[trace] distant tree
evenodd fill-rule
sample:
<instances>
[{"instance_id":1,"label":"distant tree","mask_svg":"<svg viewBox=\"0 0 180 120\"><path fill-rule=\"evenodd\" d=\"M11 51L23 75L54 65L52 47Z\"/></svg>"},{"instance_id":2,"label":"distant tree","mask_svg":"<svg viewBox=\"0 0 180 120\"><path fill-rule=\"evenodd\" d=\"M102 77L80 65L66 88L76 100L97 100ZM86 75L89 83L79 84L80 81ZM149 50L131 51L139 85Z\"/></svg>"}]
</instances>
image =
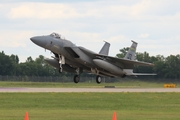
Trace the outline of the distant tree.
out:
<instances>
[{"instance_id":1,"label":"distant tree","mask_svg":"<svg viewBox=\"0 0 180 120\"><path fill-rule=\"evenodd\" d=\"M34 62L31 56L29 56L26 61L26 62L31 63L29 62Z\"/></svg>"},{"instance_id":2,"label":"distant tree","mask_svg":"<svg viewBox=\"0 0 180 120\"><path fill-rule=\"evenodd\" d=\"M118 50L121 52L117 54L116 53L116 57L120 58L124 58L129 49L129 47L128 47Z\"/></svg>"},{"instance_id":3,"label":"distant tree","mask_svg":"<svg viewBox=\"0 0 180 120\"><path fill-rule=\"evenodd\" d=\"M19 62L19 57L16 55L12 54L10 57L13 62L13 63L18 64Z\"/></svg>"},{"instance_id":4,"label":"distant tree","mask_svg":"<svg viewBox=\"0 0 180 120\"><path fill-rule=\"evenodd\" d=\"M153 56L149 56L149 53L145 52L143 53L137 53L136 56L137 60L140 61L152 63L156 62L158 59L157 58ZM152 73L153 71L153 67L143 66L137 66L135 69L136 73L137 71L139 72L143 72L146 73L144 72L148 73Z\"/></svg>"},{"instance_id":5,"label":"distant tree","mask_svg":"<svg viewBox=\"0 0 180 120\"><path fill-rule=\"evenodd\" d=\"M165 66L164 71L166 72L165 75L166 78L176 79L180 78L180 59L179 55L173 56L175 55L171 55L167 57L165 61Z\"/></svg>"},{"instance_id":6,"label":"distant tree","mask_svg":"<svg viewBox=\"0 0 180 120\"><path fill-rule=\"evenodd\" d=\"M12 75L19 75L20 70L19 67L19 57L16 55L12 54L10 57L11 60L13 64L14 68L13 70L12 68Z\"/></svg>"},{"instance_id":7,"label":"distant tree","mask_svg":"<svg viewBox=\"0 0 180 120\"><path fill-rule=\"evenodd\" d=\"M43 55L39 55L39 57L35 59L35 62L41 65L42 66L46 65L45 64L44 57Z\"/></svg>"},{"instance_id":8,"label":"distant tree","mask_svg":"<svg viewBox=\"0 0 180 120\"><path fill-rule=\"evenodd\" d=\"M9 56L7 54L6 56L3 50L1 53L0 51L0 75L12 75L13 72L12 72L14 68L13 63Z\"/></svg>"}]
</instances>

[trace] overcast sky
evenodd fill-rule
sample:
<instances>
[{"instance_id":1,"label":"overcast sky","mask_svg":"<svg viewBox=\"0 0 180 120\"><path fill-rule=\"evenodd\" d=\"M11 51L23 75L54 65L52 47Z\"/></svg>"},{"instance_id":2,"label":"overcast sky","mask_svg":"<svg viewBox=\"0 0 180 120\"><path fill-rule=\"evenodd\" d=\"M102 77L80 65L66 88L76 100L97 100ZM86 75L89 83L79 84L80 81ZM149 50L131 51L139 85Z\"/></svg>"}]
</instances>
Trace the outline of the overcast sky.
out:
<instances>
[{"instance_id":1,"label":"overcast sky","mask_svg":"<svg viewBox=\"0 0 180 120\"><path fill-rule=\"evenodd\" d=\"M142 52L147 51L151 56L160 54L166 56L180 54L180 0L75 0L33 0L29 1L23 0L0 0L0 51L4 51L8 55L14 54L19 56L21 62L26 61L27 57L32 56L34 59L40 55L44 55L46 58L52 56L49 51L46 51L31 42L29 38L33 36L46 35L56 32L70 40L78 46L82 46L93 51L98 52L102 46L104 40L111 43L110 54L111 56L115 56L121 48L131 46L131 40L138 42L137 52Z\"/></svg>"}]
</instances>

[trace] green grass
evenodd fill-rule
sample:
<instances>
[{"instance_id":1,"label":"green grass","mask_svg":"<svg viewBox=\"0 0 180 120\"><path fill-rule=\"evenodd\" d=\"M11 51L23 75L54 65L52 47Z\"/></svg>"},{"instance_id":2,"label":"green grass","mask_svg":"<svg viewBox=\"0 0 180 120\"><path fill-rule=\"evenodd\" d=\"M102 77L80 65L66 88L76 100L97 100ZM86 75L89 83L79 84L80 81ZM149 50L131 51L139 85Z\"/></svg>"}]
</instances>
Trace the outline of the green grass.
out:
<instances>
[{"instance_id":1,"label":"green grass","mask_svg":"<svg viewBox=\"0 0 180 120\"><path fill-rule=\"evenodd\" d=\"M28 111L30 120L111 120L113 112L116 111L118 120L170 120L168 119L175 120L180 120L180 115L179 113L180 109L180 93L129 93L123 92L125 93L0 93L0 120L23 120L26 111Z\"/></svg>"},{"instance_id":2,"label":"green grass","mask_svg":"<svg viewBox=\"0 0 180 120\"><path fill-rule=\"evenodd\" d=\"M66 88L75 87L77 88L81 87L82 88L101 88L105 86L115 86L117 88L162 88L164 84L165 83L151 82L146 82L135 80L127 80L129 81L125 81L113 83L103 83L103 82L100 84L95 83L81 82L77 84L73 83L74 82L68 83L52 82L14 82L0 81L0 87L39 87L46 88L44 87L59 88L57 87Z\"/></svg>"}]
</instances>

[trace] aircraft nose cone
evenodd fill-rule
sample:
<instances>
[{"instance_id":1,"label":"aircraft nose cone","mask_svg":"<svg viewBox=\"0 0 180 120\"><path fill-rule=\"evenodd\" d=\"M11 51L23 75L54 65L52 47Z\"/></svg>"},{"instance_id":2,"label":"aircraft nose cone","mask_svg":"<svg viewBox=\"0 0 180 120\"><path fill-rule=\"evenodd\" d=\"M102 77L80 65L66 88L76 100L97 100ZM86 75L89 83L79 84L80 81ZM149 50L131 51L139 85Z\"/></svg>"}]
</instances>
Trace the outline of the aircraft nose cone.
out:
<instances>
[{"instance_id":1,"label":"aircraft nose cone","mask_svg":"<svg viewBox=\"0 0 180 120\"><path fill-rule=\"evenodd\" d=\"M41 47L45 47L46 43L46 39L42 36L37 36L35 37L31 37L30 40L34 43Z\"/></svg>"},{"instance_id":2,"label":"aircraft nose cone","mask_svg":"<svg viewBox=\"0 0 180 120\"><path fill-rule=\"evenodd\" d=\"M36 43L36 37L31 37L30 40L34 43Z\"/></svg>"}]
</instances>

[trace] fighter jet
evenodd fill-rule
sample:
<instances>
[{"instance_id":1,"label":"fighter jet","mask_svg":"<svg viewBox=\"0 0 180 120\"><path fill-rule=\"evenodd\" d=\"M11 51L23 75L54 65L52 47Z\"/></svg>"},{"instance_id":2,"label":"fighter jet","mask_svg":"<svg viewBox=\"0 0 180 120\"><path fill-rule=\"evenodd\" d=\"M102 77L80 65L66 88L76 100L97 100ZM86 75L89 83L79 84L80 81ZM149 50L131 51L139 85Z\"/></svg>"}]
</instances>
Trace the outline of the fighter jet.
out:
<instances>
[{"instance_id":1,"label":"fighter jet","mask_svg":"<svg viewBox=\"0 0 180 120\"><path fill-rule=\"evenodd\" d=\"M133 69L135 65L146 66L153 66L153 64L151 63L136 61L135 58L135 54L138 42L132 41L132 44L129 50L124 58L119 58L108 56L110 44L111 43L105 42L99 53L97 53L80 46L77 46L70 41L64 38L62 38L60 34L56 33L51 33L53 34L43 36L39 36L31 37L30 40L34 43L41 47L51 51L54 54L53 59L45 59L46 62L54 67L55 67L60 70L58 71L61 73L64 71L72 73L75 73L73 81L76 83L80 82L80 77L81 73L85 72L92 73L96 75L96 81L98 84L102 81L101 77L119 77L123 78L127 76L148 75L154 75L156 74L140 73L133 73Z\"/></svg>"}]
</instances>

